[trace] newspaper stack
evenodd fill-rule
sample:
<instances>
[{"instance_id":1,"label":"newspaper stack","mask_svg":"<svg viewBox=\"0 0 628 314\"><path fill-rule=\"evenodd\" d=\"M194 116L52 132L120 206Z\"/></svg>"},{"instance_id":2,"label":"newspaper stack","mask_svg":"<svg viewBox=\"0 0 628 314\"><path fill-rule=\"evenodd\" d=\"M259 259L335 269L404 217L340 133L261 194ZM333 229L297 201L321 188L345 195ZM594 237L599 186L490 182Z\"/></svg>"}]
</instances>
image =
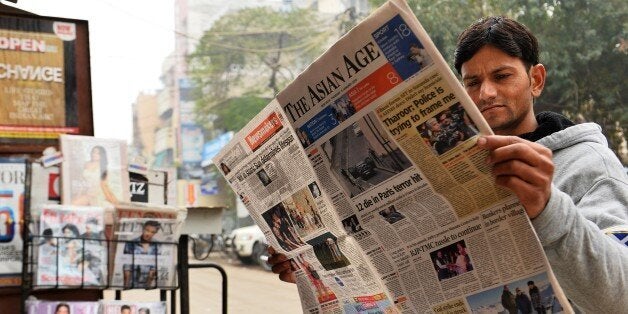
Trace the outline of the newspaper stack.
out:
<instances>
[{"instance_id":1,"label":"newspaper stack","mask_svg":"<svg viewBox=\"0 0 628 314\"><path fill-rule=\"evenodd\" d=\"M503 306L515 300L515 293L541 298L545 307L554 311L569 310L569 305L555 279L523 208L509 192L496 186L485 162L488 153L474 146L479 134L491 134L491 130L404 0L391 0L337 42L259 113L213 160L242 200L274 248L292 259L304 313L424 313L459 313L512 310Z\"/></svg>"}]
</instances>

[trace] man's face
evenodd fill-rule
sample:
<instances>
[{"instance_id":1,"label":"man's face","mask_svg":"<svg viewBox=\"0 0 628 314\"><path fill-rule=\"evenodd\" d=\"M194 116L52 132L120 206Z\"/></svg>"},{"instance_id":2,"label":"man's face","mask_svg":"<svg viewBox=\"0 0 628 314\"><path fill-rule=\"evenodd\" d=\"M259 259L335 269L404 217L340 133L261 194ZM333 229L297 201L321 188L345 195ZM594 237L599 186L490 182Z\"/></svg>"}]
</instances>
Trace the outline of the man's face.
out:
<instances>
[{"instance_id":1,"label":"man's face","mask_svg":"<svg viewBox=\"0 0 628 314\"><path fill-rule=\"evenodd\" d=\"M427 121L428 127L432 132L439 132L441 129L441 127L439 123L435 118L432 118Z\"/></svg>"},{"instance_id":2,"label":"man's face","mask_svg":"<svg viewBox=\"0 0 628 314\"><path fill-rule=\"evenodd\" d=\"M92 223L87 223L86 226L86 232L87 234L91 234L95 229L95 225Z\"/></svg>"},{"instance_id":3,"label":"man's face","mask_svg":"<svg viewBox=\"0 0 628 314\"><path fill-rule=\"evenodd\" d=\"M481 112L495 133L501 135L517 135L533 131L536 127L536 122L532 108L534 98L539 96L543 87L546 72L541 64L534 66L528 71L521 59L510 56L499 49L486 44L473 57L462 65L461 72L465 89Z\"/></svg>"},{"instance_id":4,"label":"man's face","mask_svg":"<svg viewBox=\"0 0 628 314\"><path fill-rule=\"evenodd\" d=\"M131 314L131 310L129 309L123 309L121 312L121 314Z\"/></svg>"},{"instance_id":5,"label":"man's face","mask_svg":"<svg viewBox=\"0 0 628 314\"><path fill-rule=\"evenodd\" d=\"M146 242L147 242L151 241L152 237L158 232L158 228L155 226L145 225L147 226L144 226L142 234L142 240Z\"/></svg>"}]
</instances>

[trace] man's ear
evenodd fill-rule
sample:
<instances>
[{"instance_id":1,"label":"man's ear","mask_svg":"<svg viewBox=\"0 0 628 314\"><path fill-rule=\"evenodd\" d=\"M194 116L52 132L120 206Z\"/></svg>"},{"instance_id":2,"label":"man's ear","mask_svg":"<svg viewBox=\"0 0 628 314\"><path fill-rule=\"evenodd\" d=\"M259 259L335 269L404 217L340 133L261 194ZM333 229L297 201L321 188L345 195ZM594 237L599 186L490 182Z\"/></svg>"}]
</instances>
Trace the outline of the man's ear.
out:
<instances>
[{"instance_id":1,"label":"man's ear","mask_svg":"<svg viewBox=\"0 0 628 314\"><path fill-rule=\"evenodd\" d=\"M543 65L539 63L539 64L535 65L530 68L530 74L529 72L530 77L532 96L536 98L540 96L542 91L544 87L546 75L546 71Z\"/></svg>"}]
</instances>

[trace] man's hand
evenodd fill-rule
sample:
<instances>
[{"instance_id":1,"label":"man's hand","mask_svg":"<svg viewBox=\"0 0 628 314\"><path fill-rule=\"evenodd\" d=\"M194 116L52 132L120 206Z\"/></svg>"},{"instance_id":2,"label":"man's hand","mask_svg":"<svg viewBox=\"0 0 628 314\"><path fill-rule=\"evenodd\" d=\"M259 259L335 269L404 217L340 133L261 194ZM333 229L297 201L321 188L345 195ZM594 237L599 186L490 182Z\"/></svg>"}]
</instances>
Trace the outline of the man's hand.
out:
<instances>
[{"instance_id":1,"label":"man's hand","mask_svg":"<svg viewBox=\"0 0 628 314\"><path fill-rule=\"evenodd\" d=\"M539 144L525 140L515 136L504 136L495 135L491 136L484 136L478 139L477 146L489 150L489 162L492 166L492 171L498 185L505 187L515 193L531 219L536 217L542 212L550 198L552 180L554 169L551 150Z\"/></svg>"},{"instance_id":2,"label":"man's hand","mask_svg":"<svg viewBox=\"0 0 628 314\"><path fill-rule=\"evenodd\" d=\"M280 280L291 283L296 283L296 279L292 270L290 261L285 255L276 252L274 248L270 247L269 246L268 251L271 256L269 257L268 262L272 267L272 272L279 275Z\"/></svg>"}]
</instances>

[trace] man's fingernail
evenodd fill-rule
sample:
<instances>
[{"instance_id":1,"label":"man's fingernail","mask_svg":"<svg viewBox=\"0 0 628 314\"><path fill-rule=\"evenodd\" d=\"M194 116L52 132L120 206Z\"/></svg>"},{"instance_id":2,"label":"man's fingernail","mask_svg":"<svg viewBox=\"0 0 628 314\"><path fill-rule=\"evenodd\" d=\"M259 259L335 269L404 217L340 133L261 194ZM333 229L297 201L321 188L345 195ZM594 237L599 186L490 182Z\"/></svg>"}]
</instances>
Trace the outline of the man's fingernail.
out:
<instances>
[{"instance_id":1,"label":"man's fingernail","mask_svg":"<svg viewBox=\"0 0 628 314\"><path fill-rule=\"evenodd\" d=\"M485 145L487 141L485 137L481 137L477 140L477 144L481 146Z\"/></svg>"}]
</instances>

